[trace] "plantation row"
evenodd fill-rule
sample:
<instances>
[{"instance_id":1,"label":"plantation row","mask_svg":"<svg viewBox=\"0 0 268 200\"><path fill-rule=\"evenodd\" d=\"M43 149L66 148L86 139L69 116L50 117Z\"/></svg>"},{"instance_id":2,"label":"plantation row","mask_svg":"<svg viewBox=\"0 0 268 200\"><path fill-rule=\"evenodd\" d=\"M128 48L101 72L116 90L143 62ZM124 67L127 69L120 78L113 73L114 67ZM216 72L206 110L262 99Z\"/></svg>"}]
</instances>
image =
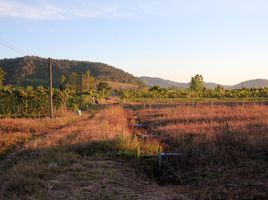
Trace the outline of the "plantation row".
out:
<instances>
[{"instance_id":1,"label":"plantation row","mask_svg":"<svg viewBox=\"0 0 268 200\"><path fill-rule=\"evenodd\" d=\"M36 88L30 87L25 88L21 87L0 87L0 117L44 117L49 115L49 90L41 86ZM86 104L92 102L93 97L100 98L103 94L102 92L86 91L83 92L82 99L81 98L80 92L73 89L68 88L64 90L54 89L53 92L53 104L56 111L68 109L73 110L78 109L80 102Z\"/></svg>"},{"instance_id":2,"label":"plantation row","mask_svg":"<svg viewBox=\"0 0 268 200\"><path fill-rule=\"evenodd\" d=\"M187 99L194 98L235 98L239 99L240 98L249 98L253 99L268 98L268 88L253 88L249 89L245 88L241 89L236 89L230 90L221 88L211 89L198 90L186 89L180 89L168 88L170 89L155 87L150 88L152 89L146 90L136 90L122 91L121 94L121 98L124 99L128 100L151 99L160 99L185 98L189 98Z\"/></svg>"}]
</instances>

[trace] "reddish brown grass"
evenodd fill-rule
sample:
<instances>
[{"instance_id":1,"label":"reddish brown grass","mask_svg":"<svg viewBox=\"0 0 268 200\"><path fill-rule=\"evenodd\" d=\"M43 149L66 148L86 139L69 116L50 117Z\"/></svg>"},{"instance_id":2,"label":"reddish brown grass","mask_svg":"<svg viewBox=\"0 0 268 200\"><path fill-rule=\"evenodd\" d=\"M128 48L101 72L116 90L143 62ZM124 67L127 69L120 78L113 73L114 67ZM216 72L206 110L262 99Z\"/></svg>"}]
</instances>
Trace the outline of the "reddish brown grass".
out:
<instances>
[{"instance_id":1,"label":"reddish brown grass","mask_svg":"<svg viewBox=\"0 0 268 200\"><path fill-rule=\"evenodd\" d=\"M50 118L36 119L18 119L10 118L0 119L0 156L7 152L10 152L11 150L19 148L23 144L31 140L33 140L39 137L42 137L56 129L58 129L82 118L71 113L65 112L63 116L52 120Z\"/></svg>"},{"instance_id":2,"label":"reddish brown grass","mask_svg":"<svg viewBox=\"0 0 268 200\"><path fill-rule=\"evenodd\" d=\"M155 107L148 109L135 110L135 118L139 123L143 123L147 125L146 132L161 140L165 147L165 151L179 152L183 154L178 164L172 173L180 184L198 184L196 191L198 198L203 199L263 199L267 194L268 176L267 168L268 142L268 107L255 105L247 106L208 106L204 105L196 106L186 106L178 105L174 107L159 108ZM199 190L202 186L203 190Z\"/></svg>"},{"instance_id":3,"label":"reddish brown grass","mask_svg":"<svg viewBox=\"0 0 268 200\"><path fill-rule=\"evenodd\" d=\"M267 158L268 108L264 106L213 106L178 106L172 108L166 107L136 110L131 110L127 113L119 106L110 107L100 111L92 117L87 116L81 117L70 115L53 120L47 119L0 119L0 154L6 154L0 161L0 199L61 199L86 199L90 197L94 199L136 199L136 193L152 199L159 199L149 194L144 195L144 191L158 190L172 199L178 188L184 188L183 190L195 199L264 199L267 194ZM111 152L121 151L138 155L155 155L164 145L164 151L174 151L182 153L177 168L173 169L177 180L182 186L175 186L170 190L156 186L137 178L135 174L126 171L126 160L118 162L112 156ZM149 125L145 130L138 130L138 134L147 134L153 136L153 139L140 140L132 135L127 124L137 122ZM58 164L57 170L49 170L48 165L51 161ZM124 197L122 190L127 191L131 188L131 196L126 192ZM98 163L97 169L91 166L94 162ZM99 154L110 157L100 159ZM137 187L143 183L145 187ZM106 189L111 187L120 189ZM180 199L187 199L182 195ZM154 189L148 189L151 185ZM71 191L72 195L66 195ZM163 195L162 200L167 198ZM174 194L169 193L174 190Z\"/></svg>"},{"instance_id":4,"label":"reddish brown grass","mask_svg":"<svg viewBox=\"0 0 268 200\"><path fill-rule=\"evenodd\" d=\"M240 133L246 135L254 135L254 137L260 136L263 137L267 137L268 125L268 106L247 106L249 107L235 106L231 107L225 106L215 106L212 108L208 106L193 107L189 106L184 107L182 106L178 106L174 108L148 109L140 110L137 115L142 122L149 125L152 132L164 136L176 137L186 135L198 135L205 134L206 136L213 137L217 134L228 131L231 132Z\"/></svg>"},{"instance_id":5,"label":"reddish brown grass","mask_svg":"<svg viewBox=\"0 0 268 200\"><path fill-rule=\"evenodd\" d=\"M122 134L127 132L127 122L126 113L119 107L115 107L103 110L96 114L91 120L85 119L77 122L71 126L67 126L63 128L46 135L45 137L40 137L34 140L27 144L27 147L35 149L36 148L43 148L55 146L60 146L91 142L94 141L107 140L111 140L115 138L118 134L122 133Z\"/></svg>"},{"instance_id":6,"label":"reddish brown grass","mask_svg":"<svg viewBox=\"0 0 268 200\"><path fill-rule=\"evenodd\" d=\"M159 189L157 185L145 182L143 179L139 180L136 176L133 167L130 171L130 166L124 161L119 162L113 157L119 150L129 155L134 152L136 156L142 153L150 154L154 154L158 153L155 148L157 145L157 151L160 147L159 142L155 140L143 142L134 137L132 137L128 129L127 113L120 107L115 106L100 111L92 117L84 117L75 119L75 123L67 124L61 127L58 126L62 124L60 118L58 123L54 122L46 127L45 122L52 122L47 119L39 120L23 119L19 120L13 119L8 119L2 120L2 130L8 131L1 134L7 134L14 143L18 144L16 137L16 131L24 132L26 136L32 136L32 132L37 133L30 139L27 138L21 146L22 151L15 151L0 161L0 183L0 199L105 199L131 199L139 193L144 195L144 185L152 186ZM55 163L59 166L54 170L50 170L48 166L51 162ZM99 163L96 168L90 167L94 162ZM106 156L110 154L109 160L98 155ZM111 189L107 190L102 185L106 185ZM148 186L147 191L152 191ZM168 193L164 188L163 192ZM124 180L124 184L122 186L122 180ZM45 135L42 131L46 131ZM141 184L137 184L138 180ZM175 192L172 196L176 196Z\"/></svg>"},{"instance_id":7,"label":"reddish brown grass","mask_svg":"<svg viewBox=\"0 0 268 200\"><path fill-rule=\"evenodd\" d=\"M14 153L8 154L0 161L0 180L2 184L0 192L0 199L26 199L33 198L36 194L38 197L38 191L44 189L44 195L47 188L43 188L46 184L47 178L53 176L54 172L51 172L48 168L49 162L55 162L61 167L71 162L78 156L72 152L78 152L84 155L88 152L93 151L91 143L95 141L106 141L115 139L120 134L127 133L127 119L125 111L119 107L113 107L100 111L91 119L86 113L84 117L79 117L73 115L55 119L4 119L0 120L1 128L1 152L4 153L14 150ZM96 143L96 153L102 148L107 148L105 143L101 144ZM16 151L16 147L20 147L20 151Z\"/></svg>"}]
</instances>

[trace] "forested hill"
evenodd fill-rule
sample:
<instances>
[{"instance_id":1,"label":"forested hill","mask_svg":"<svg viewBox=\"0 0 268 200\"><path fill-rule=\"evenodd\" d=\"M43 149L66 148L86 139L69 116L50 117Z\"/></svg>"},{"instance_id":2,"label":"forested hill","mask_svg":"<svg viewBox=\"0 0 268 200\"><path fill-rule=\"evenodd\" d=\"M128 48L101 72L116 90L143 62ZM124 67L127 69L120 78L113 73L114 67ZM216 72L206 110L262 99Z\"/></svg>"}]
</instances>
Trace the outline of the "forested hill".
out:
<instances>
[{"instance_id":1,"label":"forested hill","mask_svg":"<svg viewBox=\"0 0 268 200\"><path fill-rule=\"evenodd\" d=\"M48 59L32 56L27 56L23 57L7 59L0 59L0 66L6 73L4 84L19 85L25 86L30 85L34 86L41 85L48 86ZM90 72L96 79L126 83L137 84L141 84L141 81L136 77L124 71L106 64L102 63L84 61L66 60L53 60L53 72L54 86L59 86L59 80L61 75L66 76L67 80L72 72L76 72L78 74L85 73L88 69Z\"/></svg>"}]
</instances>

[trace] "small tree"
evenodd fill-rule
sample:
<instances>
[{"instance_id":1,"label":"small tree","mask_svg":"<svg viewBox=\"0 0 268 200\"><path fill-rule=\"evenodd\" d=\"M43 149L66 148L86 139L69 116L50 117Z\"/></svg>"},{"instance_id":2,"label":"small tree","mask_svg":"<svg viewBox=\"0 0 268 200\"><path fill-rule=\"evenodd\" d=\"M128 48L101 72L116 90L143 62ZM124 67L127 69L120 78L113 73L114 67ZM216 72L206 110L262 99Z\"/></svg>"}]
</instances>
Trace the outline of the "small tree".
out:
<instances>
[{"instance_id":1,"label":"small tree","mask_svg":"<svg viewBox=\"0 0 268 200\"><path fill-rule=\"evenodd\" d=\"M217 87L215 89L219 91L220 90L224 90L224 87L221 85L217 85Z\"/></svg>"},{"instance_id":2,"label":"small tree","mask_svg":"<svg viewBox=\"0 0 268 200\"><path fill-rule=\"evenodd\" d=\"M149 90L150 91L156 91L157 92L161 90L161 87L157 85L152 86Z\"/></svg>"},{"instance_id":3,"label":"small tree","mask_svg":"<svg viewBox=\"0 0 268 200\"><path fill-rule=\"evenodd\" d=\"M107 82L103 82L101 81L98 85L97 87L98 91L106 91L104 90L109 91L111 90L111 88Z\"/></svg>"},{"instance_id":4,"label":"small tree","mask_svg":"<svg viewBox=\"0 0 268 200\"><path fill-rule=\"evenodd\" d=\"M205 88L204 83L203 76L198 74L196 75L195 76L191 78L190 87L190 89L197 91L203 90Z\"/></svg>"},{"instance_id":5,"label":"small tree","mask_svg":"<svg viewBox=\"0 0 268 200\"><path fill-rule=\"evenodd\" d=\"M4 71L1 67L0 69L0 87L3 86L3 81L4 83L6 73Z\"/></svg>"}]
</instances>

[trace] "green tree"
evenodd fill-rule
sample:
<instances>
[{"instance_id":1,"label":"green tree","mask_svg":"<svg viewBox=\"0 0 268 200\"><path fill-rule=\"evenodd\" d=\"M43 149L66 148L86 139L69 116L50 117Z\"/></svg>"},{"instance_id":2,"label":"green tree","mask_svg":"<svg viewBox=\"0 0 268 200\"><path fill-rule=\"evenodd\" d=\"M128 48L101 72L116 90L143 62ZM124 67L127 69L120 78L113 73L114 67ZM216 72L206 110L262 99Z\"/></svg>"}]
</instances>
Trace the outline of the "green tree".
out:
<instances>
[{"instance_id":1,"label":"green tree","mask_svg":"<svg viewBox=\"0 0 268 200\"><path fill-rule=\"evenodd\" d=\"M59 79L60 87L61 90L65 89L64 88L64 87L66 80L66 76L62 75L61 75Z\"/></svg>"},{"instance_id":2,"label":"green tree","mask_svg":"<svg viewBox=\"0 0 268 200\"><path fill-rule=\"evenodd\" d=\"M4 71L1 67L0 69L0 87L3 86L3 81L4 83L6 73Z\"/></svg>"},{"instance_id":3,"label":"green tree","mask_svg":"<svg viewBox=\"0 0 268 200\"><path fill-rule=\"evenodd\" d=\"M223 86L218 84L216 88L214 89L219 90L224 90L224 87Z\"/></svg>"},{"instance_id":4,"label":"green tree","mask_svg":"<svg viewBox=\"0 0 268 200\"><path fill-rule=\"evenodd\" d=\"M190 89L197 91L200 91L204 89L205 88L204 83L203 76L198 74L193 77L191 79L190 85Z\"/></svg>"},{"instance_id":5,"label":"green tree","mask_svg":"<svg viewBox=\"0 0 268 200\"><path fill-rule=\"evenodd\" d=\"M111 88L107 82L100 82L97 87L98 91L102 91L106 90L107 91L111 90Z\"/></svg>"},{"instance_id":6,"label":"green tree","mask_svg":"<svg viewBox=\"0 0 268 200\"><path fill-rule=\"evenodd\" d=\"M156 92L161 90L161 87L157 85L153 86L148 90L151 91L156 91Z\"/></svg>"}]
</instances>

